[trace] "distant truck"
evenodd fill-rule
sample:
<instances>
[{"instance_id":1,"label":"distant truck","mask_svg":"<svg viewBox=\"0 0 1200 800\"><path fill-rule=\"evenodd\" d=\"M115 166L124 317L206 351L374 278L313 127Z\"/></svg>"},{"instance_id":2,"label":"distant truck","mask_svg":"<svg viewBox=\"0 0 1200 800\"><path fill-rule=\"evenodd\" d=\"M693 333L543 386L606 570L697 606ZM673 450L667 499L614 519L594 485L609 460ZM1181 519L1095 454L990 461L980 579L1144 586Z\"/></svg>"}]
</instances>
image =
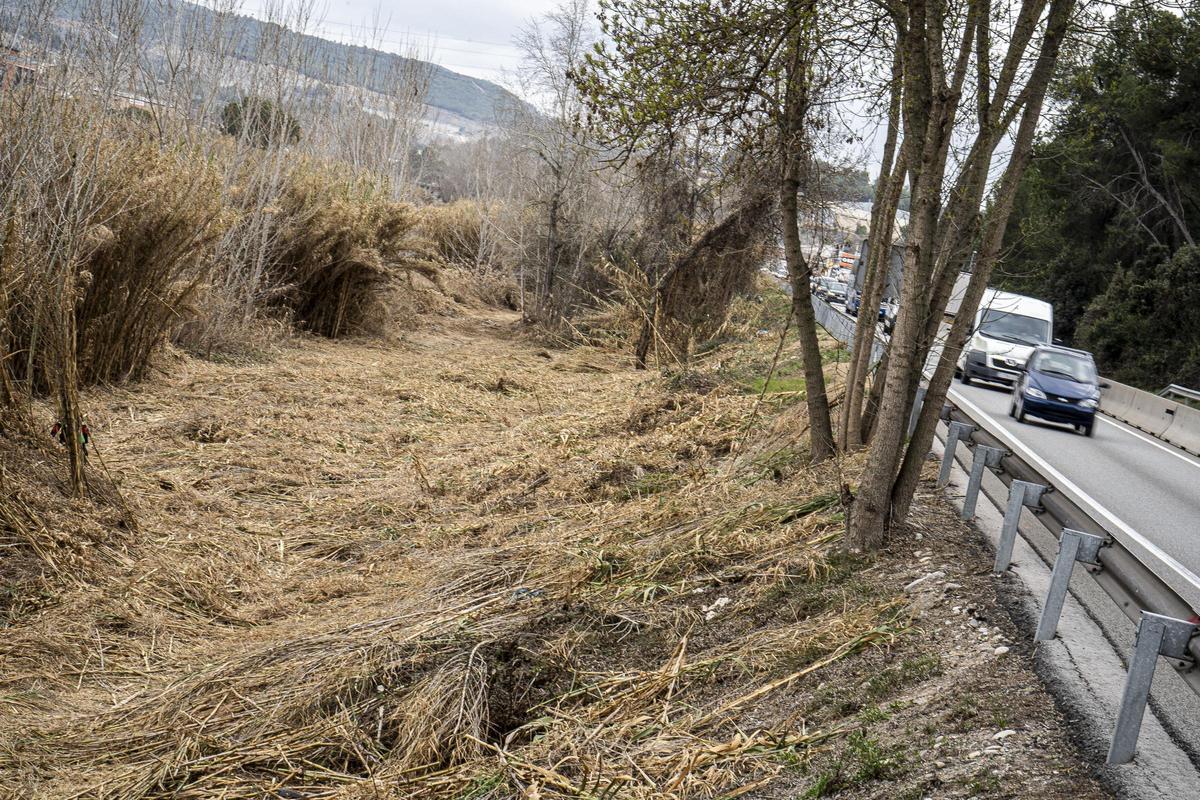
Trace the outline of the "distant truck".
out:
<instances>
[{"instance_id":1,"label":"distant truck","mask_svg":"<svg viewBox=\"0 0 1200 800\"><path fill-rule=\"evenodd\" d=\"M1053 312L1049 303L1033 298L987 288L975 317L971 338L958 363L956 375L966 382L981 380L1012 385L1036 345L1053 343ZM888 255L883 301L886 308L883 318L885 333L891 333L895 326L903 277L904 250L902 245L893 244ZM945 313L952 317L958 314L971 275L970 271L959 271ZM853 289L861 294L865 278L865 267L869 252L869 242L863 240L852 284ZM972 255L965 264L970 265L975 260Z\"/></svg>"}]
</instances>

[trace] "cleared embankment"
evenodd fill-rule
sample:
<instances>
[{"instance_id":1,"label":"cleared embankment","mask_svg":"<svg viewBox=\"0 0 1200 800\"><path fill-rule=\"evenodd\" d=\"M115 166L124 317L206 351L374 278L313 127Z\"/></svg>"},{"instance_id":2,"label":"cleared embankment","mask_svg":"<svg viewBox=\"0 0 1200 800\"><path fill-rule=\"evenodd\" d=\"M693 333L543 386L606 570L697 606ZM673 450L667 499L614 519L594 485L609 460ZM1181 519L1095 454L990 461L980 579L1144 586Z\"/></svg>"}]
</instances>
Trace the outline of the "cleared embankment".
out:
<instances>
[{"instance_id":1,"label":"cleared embankment","mask_svg":"<svg viewBox=\"0 0 1200 800\"><path fill-rule=\"evenodd\" d=\"M12 577L0 662L0 795L23 798L500 797L1103 797L1067 741L1066 730L994 596L983 547L931 489L920 494L912 531L876 558L848 557L838 551L842 525L838 487L856 476L856 461L809 469L797 361L790 343L768 382L776 341L753 333L778 321L745 307L727 342L688 375L663 378L630 370L625 354L587 347L557 350L525 337L513 316L475 309L393 344L301 340L268 362L223 365L180 356L170 373L133 388L88 394L94 435L140 524L121 531L100 500L75 509L105 545L88 548L30 525L5 539L6 551L25 553L24 573ZM40 512L28 474L8 470L10 490ZM830 375L844 354L829 345Z\"/></svg>"}]
</instances>

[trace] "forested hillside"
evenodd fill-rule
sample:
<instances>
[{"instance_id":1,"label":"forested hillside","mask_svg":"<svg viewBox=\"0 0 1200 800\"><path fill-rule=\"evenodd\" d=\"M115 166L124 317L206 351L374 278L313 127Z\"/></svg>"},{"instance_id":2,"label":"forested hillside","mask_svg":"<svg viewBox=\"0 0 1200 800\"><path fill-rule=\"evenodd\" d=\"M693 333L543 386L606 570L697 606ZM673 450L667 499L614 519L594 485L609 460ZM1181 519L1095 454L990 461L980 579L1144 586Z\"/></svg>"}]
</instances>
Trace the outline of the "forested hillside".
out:
<instances>
[{"instance_id":1,"label":"forested hillside","mask_svg":"<svg viewBox=\"0 0 1200 800\"><path fill-rule=\"evenodd\" d=\"M1156 391L1171 382L1200 387L1200 249L1200 152L1195 143L1200 124L1200 17L1194 8L1181 15L1149 6L1119 11L1099 49L1078 55L1057 84L1058 102L1054 125L1036 148L1006 239L1009 250L1001 275L1003 285L1047 299L1055 305L1057 331L1078 346L1094 351L1104 374Z\"/></svg>"}]
</instances>

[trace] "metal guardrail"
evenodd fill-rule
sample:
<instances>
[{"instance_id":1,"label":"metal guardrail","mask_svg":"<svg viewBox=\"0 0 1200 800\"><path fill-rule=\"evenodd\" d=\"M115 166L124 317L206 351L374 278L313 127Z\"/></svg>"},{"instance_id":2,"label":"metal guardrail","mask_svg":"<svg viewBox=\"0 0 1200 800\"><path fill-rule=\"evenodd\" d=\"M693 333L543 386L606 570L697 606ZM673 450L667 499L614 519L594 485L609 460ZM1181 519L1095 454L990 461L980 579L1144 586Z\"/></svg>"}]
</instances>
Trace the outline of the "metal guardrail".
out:
<instances>
[{"instance_id":1,"label":"metal guardrail","mask_svg":"<svg viewBox=\"0 0 1200 800\"><path fill-rule=\"evenodd\" d=\"M1159 396L1168 397L1175 396L1185 400L1200 403L1200 391L1192 389L1175 384L1170 384L1159 392Z\"/></svg>"},{"instance_id":2,"label":"metal guardrail","mask_svg":"<svg viewBox=\"0 0 1200 800\"><path fill-rule=\"evenodd\" d=\"M1052 521L1051 531L1058 530L1059 549L1035 639L1042 641L1054 638L1074 565L1078 562L1137 627L1137 638L1108 759L1109 764L1126 764L1133 758L1157 657L1167 657L1189 687L1200 695L1200 614L1200 577L1101 505L959 391L952 387L941 415L948 425L939 484L945 484L960 441L974 450L962 517L972 518L984 470L991 469L1010 492L994 570L1007 571L1023 508L1032 507ZM816 316L830 320L834 327L825 329L841 342L853 341L853 321L814 297L814 307L825 306ZM924 389L920 391L917 404L924 403ZM845 317L840 324L831 315Z\"/></svg>"}]
</instances>

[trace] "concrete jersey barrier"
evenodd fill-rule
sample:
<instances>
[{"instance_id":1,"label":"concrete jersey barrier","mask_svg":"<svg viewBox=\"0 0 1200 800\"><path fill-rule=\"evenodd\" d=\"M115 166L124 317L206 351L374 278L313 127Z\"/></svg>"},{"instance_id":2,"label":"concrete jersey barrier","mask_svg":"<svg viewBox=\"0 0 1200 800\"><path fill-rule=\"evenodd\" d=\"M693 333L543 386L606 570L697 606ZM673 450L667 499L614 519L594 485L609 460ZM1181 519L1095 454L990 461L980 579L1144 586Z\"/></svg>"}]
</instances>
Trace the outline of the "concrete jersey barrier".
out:
<instances>
[{"instance_id":1,"label":"concrete jersey barrier","mask_svg":"<svg viewBox=\"0 0 1200 800\"><path fill-rule=\"evenodd\" d=\"M1176 404L1174 419L1172 423L1163 434L1163 439L1195 455L1200 455L1200 411L1185 405Z\"/></svg>"},{"instance_id":2,"label":"concrete jersey barrier","mask_svg":"<svg viewBox=\"0 0 1200 800\"><path fill-rule=\"evenodd\" d=\"M1103 390L1100 407L1101 412L1194 454L1200 455L1200 411L1165 398L1130 386L1106 379L1111 388Z\"/></svg>"}]
</instances>

